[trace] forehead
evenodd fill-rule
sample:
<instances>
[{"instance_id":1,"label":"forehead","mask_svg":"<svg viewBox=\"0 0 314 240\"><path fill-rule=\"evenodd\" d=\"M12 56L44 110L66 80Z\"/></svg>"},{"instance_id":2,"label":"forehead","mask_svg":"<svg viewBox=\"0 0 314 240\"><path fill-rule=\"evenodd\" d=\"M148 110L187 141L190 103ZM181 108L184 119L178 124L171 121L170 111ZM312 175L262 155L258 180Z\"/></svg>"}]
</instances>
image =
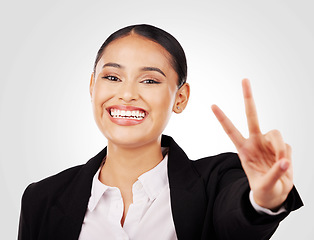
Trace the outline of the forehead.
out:
<instances>
[{"instance_id":1,"label":"forehead","mask_svg":"<svg viewBox=\"0 0 314 240\"><path fill-rule=\"evenodd\" d=\"M158 67L165 69L165 70L171 68L172 70L171 60L171 56L168 51L159 44L155 42L144 37L140 36L136 34L133 34L117 39L112 42L105 48L101 58L97 65L102 65L107 62L113 62L128 66L128 65L137 66L135 65Z\"/></svg>"}]
</instances>

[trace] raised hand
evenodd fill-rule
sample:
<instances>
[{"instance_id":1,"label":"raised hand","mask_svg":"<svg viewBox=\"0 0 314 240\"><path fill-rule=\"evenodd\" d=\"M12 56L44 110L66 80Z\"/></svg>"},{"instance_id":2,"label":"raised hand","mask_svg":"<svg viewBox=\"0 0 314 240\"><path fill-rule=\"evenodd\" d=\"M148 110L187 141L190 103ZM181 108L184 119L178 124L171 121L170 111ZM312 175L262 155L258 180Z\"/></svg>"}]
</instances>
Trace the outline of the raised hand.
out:
<instances>
[{"instance_id":1,"label":"raised hand","mask_svg":"<svg viewBox=\"0 0 314 240\"><path fill-rule=\"evenodd\" d=\"M248 178L250 187L253 192L253 196L256 203L262 207L274 210L281 206L286 199L293 186L293 173L291 161L291 149L289 145L285 144L279 131L273 130L265 134L262 134L259 127L258 118L249 80L245 79L242 82L243 93L249 132L249 138L245 139L242 135L222 111L222 110L215 105L212 106L212 110L225 131L236 147L244 170Z\"/></svg>"}]
</instances>

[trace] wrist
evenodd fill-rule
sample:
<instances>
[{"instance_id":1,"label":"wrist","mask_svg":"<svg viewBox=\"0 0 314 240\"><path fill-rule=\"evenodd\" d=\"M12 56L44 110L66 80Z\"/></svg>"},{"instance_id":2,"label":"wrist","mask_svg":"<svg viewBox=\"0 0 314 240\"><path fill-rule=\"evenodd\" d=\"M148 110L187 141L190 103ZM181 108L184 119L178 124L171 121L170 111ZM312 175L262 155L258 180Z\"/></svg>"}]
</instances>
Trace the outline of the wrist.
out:
<instances>
[{"instance_id":1,"label":"wrist","mask_svg":"<svg viewBox=\"0 0 314 240\"><path fill-rule=\"evenodd\" d=\"M286 201L287 196L278 198L271 198L266 194L264 194L262 198L258 198L251 189L250 196L251 201L253 200L257 205L263 208L268 209L273 212L276 212L283 207L284 207L285 199ZM265 196L267 197L264 197Z\"/></svg>"},{"instance_id":2,"label":"wrist","mask_svg":"<svg viewBox=\"0 0 314 240\"><path fill-rule=\"evenodd\" d=\"M261 206L255 201L253 195L253 191L251 190L249 194L249 198L251 203L253 207L258 213L263 214L273 215L277 215L283 212L285 212L287 211L284 203L280 206L272 209Z\"/></svg>"}]
</instances>

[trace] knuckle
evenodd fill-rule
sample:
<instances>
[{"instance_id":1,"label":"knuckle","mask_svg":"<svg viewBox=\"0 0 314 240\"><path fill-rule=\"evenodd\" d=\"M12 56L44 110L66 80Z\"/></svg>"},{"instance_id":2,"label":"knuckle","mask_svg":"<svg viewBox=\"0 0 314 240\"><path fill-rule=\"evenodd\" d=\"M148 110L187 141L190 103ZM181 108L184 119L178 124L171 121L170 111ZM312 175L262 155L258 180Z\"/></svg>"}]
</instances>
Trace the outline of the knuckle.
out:
<instances>
[{"instance_id":1,"label":"knuckle","mask_svg":"<svg viewBox=\"0 0 314 240\"><path fill-rule=\"evenodd\" d=\"M292 149L290 145L286 143L286 151L288 154L288 158L291 158Z\"/></svg>"},{"instance_id":2,"label":"knuckle","mask_svg":"<svg viewBox=\"0 0 314 240\"><path fill-rule=\"evenodd\" d=\"M273 136L279 138L277 137L281 138L282 137L280 131L276 129L275 129L271 131L271 133Z\"/></svg>"},{"instance_id":3,"label":"knuckle","mask_svg":"<svg viewBox=\"0 0 314 240\"><path fill-rule=\"evenodd\" d=\"M284 142L281 134L280 131L276 130L272 130L265 135L265 139L269 142L277 143L275 144L278 145L278 144L283 147L284 147L285 142L284 144Z\"/></svg>"},{"instance_id":4,"label":"knuckle","mask_svg":"<svg viewBox=\"0 0 314 240\"><path fill-rule=\"evenodd\" d=\"M288 144L286 144L286 150L291 153L292 149L290 145Z\"/></svg>"}]
</instances>

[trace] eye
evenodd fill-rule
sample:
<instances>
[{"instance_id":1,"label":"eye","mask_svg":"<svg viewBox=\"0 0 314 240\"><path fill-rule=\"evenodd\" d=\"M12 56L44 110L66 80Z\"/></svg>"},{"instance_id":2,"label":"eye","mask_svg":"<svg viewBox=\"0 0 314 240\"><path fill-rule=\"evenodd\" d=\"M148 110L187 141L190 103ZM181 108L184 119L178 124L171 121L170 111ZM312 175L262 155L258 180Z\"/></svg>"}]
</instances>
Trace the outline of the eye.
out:
<instances>
[{"instance_id":1,"label":"eye","mask_svg":"<svg viewBox=\"0 0 314 240\"><path fill-rule=\"evenodd\" d=\"M147 79L145 80L144 80L140 83L151 84L160 84L160 82L152 79Z\"/></svg>"},{"instance_id":2,"label":"eye","mask_svg":"<svg viewBox=\"0 0 314 240\"><path fill-rule=\"evenodd\" d=\"M111 75L106 76L102 77L102 78L106 79L110 81L116 82L121 81L119 78Z\"/></svg>"}]
</instances>

